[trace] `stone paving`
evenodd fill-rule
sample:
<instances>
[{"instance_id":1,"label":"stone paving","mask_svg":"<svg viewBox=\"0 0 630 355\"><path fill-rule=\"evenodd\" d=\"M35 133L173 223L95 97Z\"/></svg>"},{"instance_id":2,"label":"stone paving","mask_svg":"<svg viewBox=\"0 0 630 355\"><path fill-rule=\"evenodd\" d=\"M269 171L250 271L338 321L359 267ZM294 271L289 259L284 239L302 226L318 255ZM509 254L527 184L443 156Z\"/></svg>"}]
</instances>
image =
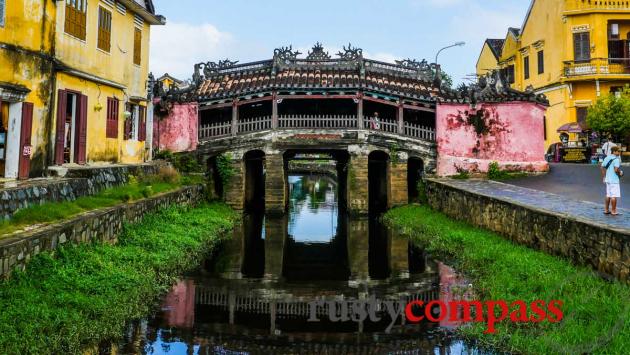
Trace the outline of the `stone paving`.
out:
<instances>
[{"instance_id":1,"label":"stone paving","mask_svg":"<svg viewBox=\"0 0 630 355\"><path fill-rule=\"evenodd\" d=\"M551 164L549 173L537 176L526 177L503 181L508 184L540 190L556 194L576 200L593 202L599 204L603 203L605 192L605 186L601 181L601 175L599 166L587 164ZM619 207L623 208L630 209L630 175L628 177L623 178L621 182L621 198L619 202ZM630 166L622 168L629 174L630 174Z\"/></svg>"},{"instance_id":2,"label":"stone paving","mask_svg":"<svg viewBox=\"0 0 630 355\"><path fill-rule=\"evenodd\" d=\"M534 209L541 210L561 215L584 222L604 227L610 229L621 230L626 232L630 232L630 210L626 209L617 209L622 215L616 216L603 215L603 204L599 204L576 200L552 193L516 186L493 181L472 179L468 180L440 179L439 182L467 191L509 202Z\"/></svg>"}]
</instances>

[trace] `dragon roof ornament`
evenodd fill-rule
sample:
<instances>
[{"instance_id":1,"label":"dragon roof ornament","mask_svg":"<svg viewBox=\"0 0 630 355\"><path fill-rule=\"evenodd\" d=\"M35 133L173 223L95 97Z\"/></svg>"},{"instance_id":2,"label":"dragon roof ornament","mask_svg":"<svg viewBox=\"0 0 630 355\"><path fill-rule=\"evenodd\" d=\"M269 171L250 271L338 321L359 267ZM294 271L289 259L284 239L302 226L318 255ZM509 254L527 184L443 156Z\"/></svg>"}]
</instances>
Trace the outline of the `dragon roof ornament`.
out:
<instances>
[{"instance_id":1,"label":"dragon roof ornament","mask_svg":"<svg viewBox=\"0 0 630 355\"><path fill-rule=\"evenodd\" d=\"M307 54L306 60L313 61L323 61L330 60L331 58L330 54L324 50L324 49L323 45L319 42L317 42L313 47L311 51Z\"/></svg>"}]
</instances>

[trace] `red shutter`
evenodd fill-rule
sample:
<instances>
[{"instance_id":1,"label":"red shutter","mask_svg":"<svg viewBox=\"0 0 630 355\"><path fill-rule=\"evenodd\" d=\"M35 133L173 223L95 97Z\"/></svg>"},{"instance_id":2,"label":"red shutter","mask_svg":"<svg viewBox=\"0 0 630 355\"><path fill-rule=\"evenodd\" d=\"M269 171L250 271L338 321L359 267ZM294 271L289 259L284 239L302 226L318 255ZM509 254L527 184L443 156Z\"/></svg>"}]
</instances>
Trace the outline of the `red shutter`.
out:
<instances>
[{"instance_id":1,"label":"red shutter","mask_svg":"<svg viewBox=\"0 0 630 355\"><path fill-rule=\"evenodd\" d=\"M19 159L19 170L18 179L28 179L30 171L30 160L32 151L31 142L33 112L33 103L24 102L22 106L22 116Z\"/></svg>"},{"instance_id":2,"label":"red shutter","mask_svg":"<svg viewBox=\"0 0 630 355\"><path fill-rule=\"evenodd\" d=\"M146 108L143 106L139 106L139 114L138 141L145 141L146 139Z\"/></svg>"},{"instance_id":3,"label":"red shutter","mask_svg":"<svg viewBox=\"0 0 630 355\"><path fill-rule=\"evenodd\" d=\"M79 95L79 110L78 123L76 131L74 131L78 133L78 143L75 150L76 160L78 164L86 164L86 154L87 132L87 111L88 97L84 95Z\"/></svg>"},{"instance_id":4,"label":"red shutter","mask_svg":"<svg viewBox=\"0 0 630 355\"><path fill-rule=\"evenodd\" d=\"M65 125L67 106L67 94L65 90L58 90L58 104L56 128L55 151L55 165L62 165L64 162L64 152L65 130Z\"/></svg>"},{"instance_id":5,"label":"red shutter","mask_svg":"<svg viewBox=\"0 0 630 355\"><path fill-rule=\"evenodd\" d=\"M131 137L131 130L132 126L131 125L131 121L133 118L133 113L131 109L131 105L130 104L126 104L125 109L125 111L130 112L131 116L125 118L124 137L125 140L129 140Z\"/></svg>"},{"instance_id":6,"label":"red shutter","mask_svg":"<svg viewBox=\"0 0 630 355\"><path fill-rule=\"evenodd\" d=\"M118 125L119 105L119 101L114 98L107 98L107 115L106 138L118 138Z\"/></svg>"}]
</instances>

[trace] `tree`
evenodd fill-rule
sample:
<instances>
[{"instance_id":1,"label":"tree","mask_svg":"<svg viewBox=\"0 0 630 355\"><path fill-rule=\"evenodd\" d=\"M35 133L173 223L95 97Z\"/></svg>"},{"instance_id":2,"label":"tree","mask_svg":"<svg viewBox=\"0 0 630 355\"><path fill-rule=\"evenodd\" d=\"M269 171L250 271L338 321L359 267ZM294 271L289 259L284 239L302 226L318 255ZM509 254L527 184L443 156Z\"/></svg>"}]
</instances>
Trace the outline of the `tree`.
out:
<instances>
[{"instance_id":1,"label":"tree","mask_svg":"<svg viewBox=\"0 0 630 355\"><path fill-rule=\"evenodd\" d=\"M587 122L590 128L595 131L605 135L611 135L614 140L619 140L630 135L630 86L627 85L620 93L612 93L599 98L594 105L589 108L587 116Z\"/></svg>"}]
</instances>

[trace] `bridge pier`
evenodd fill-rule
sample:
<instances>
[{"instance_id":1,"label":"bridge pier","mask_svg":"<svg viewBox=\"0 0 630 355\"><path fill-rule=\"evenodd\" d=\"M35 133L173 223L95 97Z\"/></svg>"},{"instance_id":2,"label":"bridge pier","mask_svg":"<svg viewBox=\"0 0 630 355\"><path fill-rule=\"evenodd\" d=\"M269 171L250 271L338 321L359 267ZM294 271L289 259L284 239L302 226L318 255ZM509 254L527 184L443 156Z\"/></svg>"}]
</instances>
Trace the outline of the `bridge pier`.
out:
<instances>
[{"instance_id":1,"label":"bridge pier","mask_svg":"<svg viewBox=\"0 0 630 355\"><path fill-rule=\"evenodd\" d=\"M366 218L360 219L351 219L348 220L347 236L348 250L348 260L350 271L350 279L354 281L364 281L369 279L369 238L367 237L369 232L369 222Z\"/></svg>"},{"instance_id":2,"label":"bridge pier","mask_svg":"<svg viewBox=\"0 0 630 355\"><path fill-rule=\"evenodd\" d=\"M368 191L369 187L368 178L368 156L361 154L351 154L347 166L347 183L346 187L347 191L347 196L348 214L355 216L364 216L369 214L369 200Z\"/></svg>"},{"instance_id":3,"label":"bridge pier","mask_svg":"<svg viewBox=\"0 0 630 355\"><path fill-rule=\"evenodd\" d=\"M264 278L270 280L277 280L282 277L285 243L287 236L287 228L286 217L280 218L267 218L265 225L265 240L264 244L265 261Z\"/></svg>"},{"instance_id":4,"label":"bridge pier","mask_svg":"<svg viewBox=\"0 0 630 355\"><path fill-rule=\"evenodd\" d=\"M233 173L232 177L223 188L224 188L225 199L227 204L234 209L238 211L244 210L245 186L244 162L239 156L238 158L234 157L230 163Z\"/></svg>"},{"instance_id":5,"label":"bridge pier","mask_svg":"<svg viewBox=\"0 0 630 355\"><path fill-rule=\"evenodd\" d=\"M407 160L405 155L404 159L399 157L390 161L388 183L390 191L389 196L389 208L399 207L408 204L408 197L408 177Z\"/></svg>"},{"instance_id":6,"label":"bridge pier","mask_svg":"<svg viewBox=\"0 0 630 355\"><path fill-rule=\"evenodd\" d=\"M287 205L288 197L287 165L282 154L268 154L265 161L266 166L265 187L265 211L268 216L281 216L285 214Z\"/></svg>"}]
</instances>

